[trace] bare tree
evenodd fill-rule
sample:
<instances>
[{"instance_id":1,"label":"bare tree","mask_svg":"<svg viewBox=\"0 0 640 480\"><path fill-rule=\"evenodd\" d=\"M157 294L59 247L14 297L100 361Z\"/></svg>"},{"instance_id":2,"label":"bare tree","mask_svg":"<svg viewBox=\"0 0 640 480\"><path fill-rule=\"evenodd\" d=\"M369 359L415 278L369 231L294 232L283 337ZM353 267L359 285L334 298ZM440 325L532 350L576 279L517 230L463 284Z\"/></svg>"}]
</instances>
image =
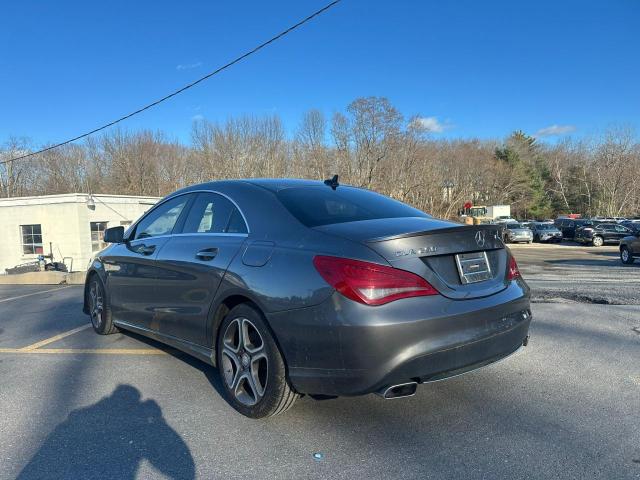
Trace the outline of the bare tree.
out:
<instances>
[{"instance_id":1,"label":"bare tree","mask_svg":"<svg viewBox=\"0 0 640 480\"><path fill-rule=\"evenodd\" d=\"M82 191L142 195L164 195L186 185L224 178L281 177L326 178L335 173L340 174L341 182L374 189L438 216L456 218L458 209L467 201L479 204L511 203L518 214L528 215L532 204L545 205L536 215L571 212L589 215L640 215L640 143L630 128L611 128L600 137L587 141L565 141L555 145L544 144L521 132L515 132L503 141L470 139L436 140L414 116L407 121L385 98L369 97L354 100L341 112L334 112L329 126L319 110L306 111L292 139L287 138L281 119L277 115L232 117L223 122L197 121L192 124L191 145L169 140L163 132L115 130L89 139L83 144L63 146L30 159L0 163L0 196L8 197ZM31 149L27 139L10 138L0 148L0 160L9 160Z\"/></svg>"}]
</instances>

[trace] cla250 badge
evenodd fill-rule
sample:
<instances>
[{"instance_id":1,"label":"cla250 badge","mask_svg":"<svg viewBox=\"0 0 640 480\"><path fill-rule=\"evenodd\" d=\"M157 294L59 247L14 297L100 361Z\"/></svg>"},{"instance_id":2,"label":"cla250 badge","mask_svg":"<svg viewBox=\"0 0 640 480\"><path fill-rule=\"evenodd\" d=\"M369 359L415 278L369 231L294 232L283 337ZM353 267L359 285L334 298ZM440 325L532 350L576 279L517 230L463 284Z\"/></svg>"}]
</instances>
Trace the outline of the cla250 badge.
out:
<instances>
[{"instance_id":1,"label":"cla250 badge","mask_svg":"<svg viewBox=\"0 0 640 480\"><path fill-rule=\"evenodd\" d=\"M415 249L411 249L401 250L395 251L394 253L396 257L401 257L405 256L414 255L420 256L429 253L433 253L437 251L437 246L426 246L428 247L423 247Z\"/></svg>"}]
</instances>

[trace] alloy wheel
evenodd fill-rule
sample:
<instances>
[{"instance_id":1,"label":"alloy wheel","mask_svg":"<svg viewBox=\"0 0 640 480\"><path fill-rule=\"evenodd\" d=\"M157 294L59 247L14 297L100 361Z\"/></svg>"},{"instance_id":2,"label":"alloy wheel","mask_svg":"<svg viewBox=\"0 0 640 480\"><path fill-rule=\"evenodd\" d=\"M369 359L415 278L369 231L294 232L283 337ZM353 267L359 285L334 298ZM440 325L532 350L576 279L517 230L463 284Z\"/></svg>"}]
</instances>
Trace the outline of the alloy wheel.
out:
<instances>
[{"instance_id":1,"label":"alloy wheel","mask_svg":"<svg viewBox=\"0 0 640 480\"><path fill-rule=\"evenodd\" d=\"M226 385L237 400L244 405L249 406L257 404L264 396L267 384L268 368L268 361L263 338L254 324L246 318L241 317L231 321L225 330L223 338L222 359L223 374Z\"/></svg>"},{"instance_id":2,"label":"alloy wheel","mask_svg":"<svg viewBox=\"0 0 640 480\"><path fill-rule=\"evenodd\" d=\"M91 320L93 325L96 329L100 328L102 321L102 315L104 307L104 301L101 287L96 281L92 281L90 286L89 295L89 307Z\"/></svg>"},{"instance_id":3,"label":"alloy wheel","mask_svg":"<svg viewBox=\"0 0 640 480\"><path fill-rule=\"evenodd\" d=\"M622 261L626 263L629 259L629 252L625 247L623 250L622 248L621 255Z\"/></svg>"}]
</instances>

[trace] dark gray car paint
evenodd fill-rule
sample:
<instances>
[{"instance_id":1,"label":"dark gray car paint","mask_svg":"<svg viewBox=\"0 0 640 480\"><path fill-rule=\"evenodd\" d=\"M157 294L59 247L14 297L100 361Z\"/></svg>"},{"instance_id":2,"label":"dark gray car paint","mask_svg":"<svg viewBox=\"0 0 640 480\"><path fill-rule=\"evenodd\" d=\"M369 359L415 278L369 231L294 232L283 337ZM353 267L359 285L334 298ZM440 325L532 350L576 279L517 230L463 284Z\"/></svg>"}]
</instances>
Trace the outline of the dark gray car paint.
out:
<instances>
[{"instance_id":1,"label":"dark gray car paint","mask_svg":"<svg viewBox=\"0 0 640 480\"><path fill-rule=\"evenodd\" d=\"M156 309L151 328L163 334L175 336L196 344L208 345L205 337L210 305L214 302L215 295L229 265L239 252L247 236L243 234L188 234L173 235L160 251L155 260L158 267L158 276L154 288L154 293L161 303Z\"/></svg>"},{"instance_id":2,"label":"dark gray car paint","mask_svg":"<svg viewBox=\"0 0 640 480\"><path fill-rule=\"evenodd\" d=\"M287 311L269 315L269 320L291 365L289 372L292 383L302 391L314 391L322 384L323 393L329 395L356 395L378 390L385 385L404 383L431 373L429 364L408 376L401 370L406 361L418 361L441 352L450 351L457 357L458 365L474 364L474 358L466 356L465 347L486 338L495 338L516 328L518 339L511 344L499 345L507 354L519 347L526 335L530 320L528 289L523 282L515 282L499 294L469 302L452 301L440 296L411 298L373 308L353 302L336 293L324 303L300 312ZM527 311L527 319L520 315Z\"/></svg>"},{"instance_id":3,"label":"dark gray car paint","mask_svg":"<svg viewBox=\"0 0 640 480\"><path fill-rule=\"evenodd\" d=\"M638 232L633 235L626 236L620 240L620 248L626 247L629 251L633 257L640 257L640 232Z\"/></svg>"},{"instance_id":4,"label":"dark gray car paint","mask_svg":"<svg viewBox=\"0 0 640 480\"><path fill-rule=\"evenodd\" d=\"M114 318L146 328L151 328L151 323L153 319L153 306L157 299L153 286L159 273L159 269L155 262L157 255L160 250L169 239L167 236L135 240L129 243L116 244L107 248L108 255L100 258L104 264L104 268L98 271L104 273L106 283L108 277L109 291L109 299ZM152 248L154 252L148 253L144 252Z\"/></svg>"},{"instance_id":5,"label":"dark gray car paint","mask_svg":"<svg viewBox=\"0 0 640 480\"><path fill-rule=\"evenodd\" d=\"M463 345L497 339L481 351L509 353L521 345L527 334L529 317L518 322L514 339L498 340L506 325L515 326L502 319L528 311L529 291L523 281L508 282L504 275L509 254L493 228L470 227L431 218L388 219L306 228L278 200L274 192L287 187L328 188L318 181L264 180L211 182L186 188L167 196L160 204L178 195L211 190L227 197L240 209L249 229L249 234L218 237L214 234L166 236L127 241L136 224L125 233L125 243L112 245L97 255L86 277L97 274L104 283L115 323L186 351L213 365L215 357L214 344L225 303L238 298L250 299L264 313L284 354L293 386L302 393L333 394L360 394L377 389L382 383L403 378L402 367L441 349L449 350L451 368L474 364L479 353L467 354ZM444 295L404 299L376 307L359 304L339 295L321 277L312 264L315 254L352 258L405 269L422 275ZM489 249L496 274L487 282L462 286L440 269L452 260L452 252ZM218 248L216 259L201 261L194 255L203 248ZM151 256L136 252L139 242L157 247ZM417 256L410 251L436 245L437 249ZM475 233L485 231L483 247L476 244ZM415 377L428 373L423 365ZM396 251L409 251L408 255L396 256Z\"/></svg>"}]
</instances>

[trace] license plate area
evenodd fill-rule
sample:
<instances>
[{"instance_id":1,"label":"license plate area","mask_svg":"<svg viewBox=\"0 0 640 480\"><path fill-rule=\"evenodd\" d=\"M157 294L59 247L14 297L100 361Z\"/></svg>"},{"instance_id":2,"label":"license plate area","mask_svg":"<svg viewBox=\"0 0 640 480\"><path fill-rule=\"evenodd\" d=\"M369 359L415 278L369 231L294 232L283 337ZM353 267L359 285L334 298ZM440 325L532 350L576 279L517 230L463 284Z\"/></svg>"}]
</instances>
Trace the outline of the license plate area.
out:
<instances>
[{"instance_id":1,"label":"license plate area","mask_svg":"<svg viewBox=\"0 0 640 480\"><path fill-rule=\"evenodd\" d=\"M480 282L492 278L492 276L489 262L485 251L477 252L456 254L455 257L457 267L462 284L467 284Z\"/></svg>"}]
</instances>

